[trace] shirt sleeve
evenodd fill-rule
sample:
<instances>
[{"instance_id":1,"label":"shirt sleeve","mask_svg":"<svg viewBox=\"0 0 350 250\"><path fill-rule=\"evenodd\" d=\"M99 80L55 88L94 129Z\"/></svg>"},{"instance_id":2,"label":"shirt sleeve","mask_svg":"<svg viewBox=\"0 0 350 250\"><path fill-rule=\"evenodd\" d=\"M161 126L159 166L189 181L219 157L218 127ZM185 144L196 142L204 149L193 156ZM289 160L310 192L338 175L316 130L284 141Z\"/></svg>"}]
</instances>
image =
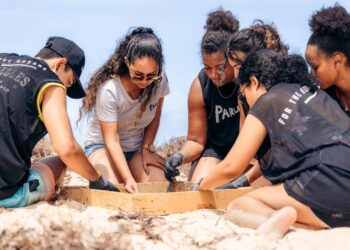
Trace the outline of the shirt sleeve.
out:
<instances>
[{"instance_id":1,"label":"shirt sleeve","mask_svg":"<svg viewBox=\"0 0 350 250\"><path fill-rule=\"evenodd\" d=\"M41 102L45 92L47 89L53 86L63 88L66 93L66 89L64 85L60 83L56 82L48 82L42 85L41 86L38 92L36 99L36 105L39 119L43 122L44 122L43 115L42 116L42 111Z\"/></svg>"},{"instance_id":2,"label":"shirt sleeve","mask_svg":"<svg viewBox=\"0 0 350 250\"><path fill-rule=\"evenodd\" d=\"M115 89L113 89L114 85L109 83L105 83L100 89L97 94L96 101L96 114L99 121L106 122L113 122L118 121L119 115L118 103L118 99L116 94Z\"/></svg>"},{"instance_id":3,"label":"shirt sleeve","mask_svg":"<svg viewBox=\"0 0 350 250\"><path fill-rule=\"evenodd\" d=\"M161 98L169 94L170 92L170 90L167 76L165 72L166 71L163 71L162 76L162 80L159 84L158 90L158 94L159 98Z\"/></svg>"},{"instance_id":4,"label":"shirt sleeve","mask_svg":"<svg viewBox=\"0 0 350 250\"><path fill-rule=\"evenodd\" d=\"M248 114L250 114L254 116L260 120L264 125L265 127L269 127L266 125L273 123L274 116L276 109L274 103L274 97L267 92L267 93L261 96L256 102L250 110Z\"/></svg>"}]
</instances>

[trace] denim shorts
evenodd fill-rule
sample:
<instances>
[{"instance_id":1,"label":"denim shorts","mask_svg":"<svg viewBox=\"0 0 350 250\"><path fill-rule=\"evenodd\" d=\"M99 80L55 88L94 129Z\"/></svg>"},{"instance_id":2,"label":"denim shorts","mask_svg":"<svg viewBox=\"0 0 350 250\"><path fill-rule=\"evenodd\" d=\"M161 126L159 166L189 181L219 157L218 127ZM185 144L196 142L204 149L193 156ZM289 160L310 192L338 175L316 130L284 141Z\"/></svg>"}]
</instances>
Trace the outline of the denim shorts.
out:
<instances>
[{"instance_id":1,"label":"denim shorts","mask_svg":"<svg viewBox=\"0 0 350 250\"><path fill-rule=\"evenodd\" d=\"M90 145L86 145L84 149L84 151L87 157L88 157L94 152L99 149L104 148L105 148L105 144L92 144ZM128 152L123 152L126 159L128 161L137 153L140 151L138 150L134 151Z\"/></svg>"},{"instance_id":2,"label":"denim shorts","mask_svg":"<svg viewBox=\"0 0 350 250\"><path fill-rule=\"evenodd\" d=\"M44 181L38 171L33 169L29 169L29 176L26 182L19 188L17 190L11 197L1 200L0 201L0 207L11 208L15 208L24 207L40 201L44 200L47 195L47 190L46 192Z\"/></svg>"}]
</instances>

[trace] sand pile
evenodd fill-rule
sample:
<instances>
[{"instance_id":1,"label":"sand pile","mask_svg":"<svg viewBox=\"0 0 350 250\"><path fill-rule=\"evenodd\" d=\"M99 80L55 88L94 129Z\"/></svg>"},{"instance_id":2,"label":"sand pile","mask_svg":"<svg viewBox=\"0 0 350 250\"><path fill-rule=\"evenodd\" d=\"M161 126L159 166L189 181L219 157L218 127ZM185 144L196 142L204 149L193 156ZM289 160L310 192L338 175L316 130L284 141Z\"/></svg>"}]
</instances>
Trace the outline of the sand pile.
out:
<instances>
[{"instance_id":1,"label":"sand pile","mask_svg":"<svg viewBox=\"0 0 350 250\"><path fill-rule=\"evenodd\" d=\"M164 216L147 216L135 213L126 213L94 207L88 207L77 202L59 199L53 203L42 202L25 208L15 209L6 209L0 208L0 249L153 249L175 249L179 250L194 249L302 249L350 249L350 228L339 228L330 230L316 231L301 229L292 229L282 240L272 241L260 236L252 229L238 227L224 218L224 211L212 210L201 210L194 212ZM88 181L69 171L64 181L64 186L86 186ZM178 143L172 142L164 146L163 151L165 155L175 150L183 140ZM39 158L48 154L44 149L37 152ZM187 173L182 173L183 180Z\"/></svg>"},{"instance_id":2,"label":"sand pile","mask_svg":"<svg viewBox=\"0 0 350 250\"><path fill-rule=\"evenodd\" d=\"M73 201L58 201L53 205L43 202L23 209L9 210L1 209L0 214L0 243L1 249L75 249L79 248L92 249L347 249L350 244L350 228L341 228L323 231L292 230L284 239L277 241L270 241L257 235L254 230L239 227L225 220L222 211L204 210L176 215L162 216L143 216L139 214L127 214L99 208L86 207Z\"/></svg>"},{"instance_id":3,"label":"sand pile","mask_svg":"<svg viewBox=\"0 0 350 250\"><path fill-rule=\"evenodd\" d=\"M7 249L136 249L246 249L349 249L350 243L350 228L342 228L320 231L312 231L301 229L292 229L283 240L271 241L260 236L253 229L241 228L224 219L224 211L212 210L201 210L194 212L164 216L146 216L134 213L126 213L94 207L87 207L74 201L59 200L53 203L41 202L35 205L19 209L0 209L0 249ZM86 180L74 174L70 173L65 181L65 185L87 185Z\"/></svg>"}]
</instances>

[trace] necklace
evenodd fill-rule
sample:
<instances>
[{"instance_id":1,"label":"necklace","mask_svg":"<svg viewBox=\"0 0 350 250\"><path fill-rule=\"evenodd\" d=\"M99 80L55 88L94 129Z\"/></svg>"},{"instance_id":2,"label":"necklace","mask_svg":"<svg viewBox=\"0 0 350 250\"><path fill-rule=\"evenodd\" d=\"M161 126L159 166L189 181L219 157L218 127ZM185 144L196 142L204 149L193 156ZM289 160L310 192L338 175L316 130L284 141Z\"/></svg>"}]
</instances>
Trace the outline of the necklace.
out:
<instances>
[{"instance_id":1,"label":"necklace","mask_svg":"<svg viewBox=\"0 0 350 250\"><path fill-rule=\"evenodd\" d=\"M218 86L216 86L217 89L219 94L222 98L227 99L231 98L236 91L238 86L237 82L236 84L235 82L235 86L232 92L233 93L231 93L227 96L223 95L220 90Z\"/></svg>"}]
</instances>

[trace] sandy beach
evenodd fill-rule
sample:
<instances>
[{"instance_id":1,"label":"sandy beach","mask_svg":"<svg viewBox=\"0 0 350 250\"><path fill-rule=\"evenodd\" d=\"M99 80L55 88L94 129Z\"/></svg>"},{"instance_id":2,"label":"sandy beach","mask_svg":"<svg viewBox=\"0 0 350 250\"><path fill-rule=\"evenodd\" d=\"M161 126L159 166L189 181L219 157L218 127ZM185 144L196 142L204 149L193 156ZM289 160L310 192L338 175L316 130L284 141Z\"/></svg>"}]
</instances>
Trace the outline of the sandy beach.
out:
<instances>
[{"instance_id":1,"label":"sandy beach","mask_svg":"<svg viewBox=\"0 0 350 250\"><path fill-rule=\"evenodd\" d=\"M59 199L53 203L42 202L25 208L15 209L0 209L0 249L7 249L299 249L349 249L350 243L350 228L338 228L329 230L315 231L303 229L292 229L283 239L274 241L259 236L255 230L239 227L224 218L224 211L216 210L200 210L193 212L163 216L147 216L135 213L127 213L95 207L89 207L74 201ZM70 173L65 180L64 186L86 185L87 181L76 175Z\"/></svg>"}]
</instances>

